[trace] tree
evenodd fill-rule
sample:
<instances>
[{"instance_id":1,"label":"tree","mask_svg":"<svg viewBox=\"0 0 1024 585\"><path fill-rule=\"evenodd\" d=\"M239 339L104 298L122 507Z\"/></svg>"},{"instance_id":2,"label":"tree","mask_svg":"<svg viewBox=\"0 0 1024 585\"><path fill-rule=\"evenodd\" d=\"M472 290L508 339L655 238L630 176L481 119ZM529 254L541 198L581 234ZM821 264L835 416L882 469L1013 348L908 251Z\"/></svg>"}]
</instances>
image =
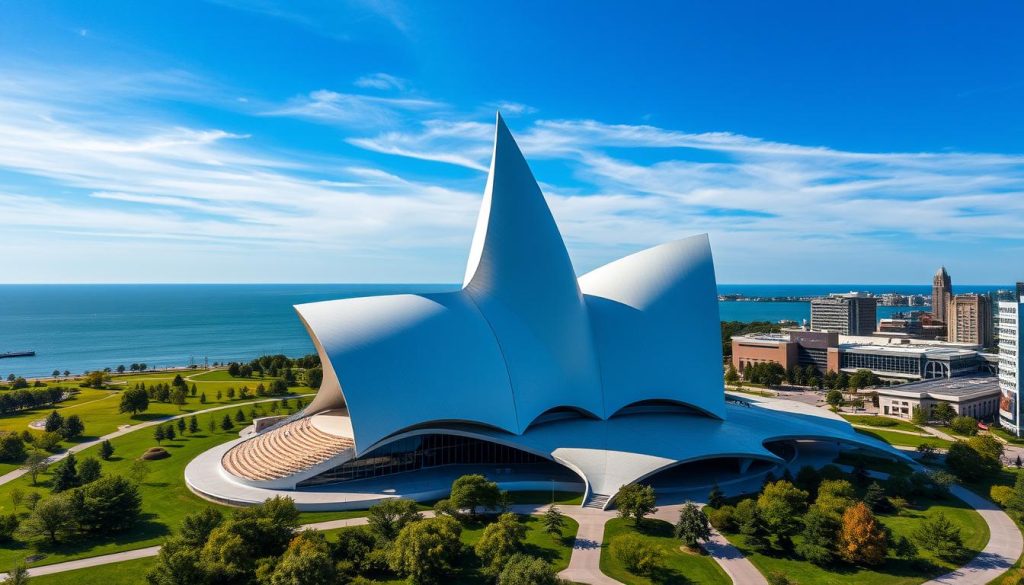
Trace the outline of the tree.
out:
<instances>
[{"instance_id":1,"label":"tree","mask_svg":"<svg viewBox=\"0 0 1024 585\"><path fill-rule=\"evenodd\" d=\"M712 487L708 495L707 505L713 508L719 508L725 504L725 498L724 494L716 482Z\"/></svg>"},{"instance_id":2,"label":"tree","mask_svg":"<svg viewBox=\"0 0 1024 585\"><path fill-rule=\"evenodd\" d=\"M119 374L123 374L124 373L126 369L124 365L122 364L117 367L117 371Z\"/></svg>"},{"instance_id":3,"label":"tree","mask_svg":"<svg viewBox=\"0 0 1024 585\"><path fill-rule=\"evenodd\" d=\"M948 423L951 430L958 434L970 436L973 436L977 434L977 427L978 421L972 417L968 416L956 416Z\"/></svg>"},{"instance_id":4,"label":"tree","mask_svg":"<svg viewBox=\"0 0 1024 585\"><path fill-rule=\"evenodd\" d=\"M814 506L823 512L832 516L838 520L848 508L854 504L855 491L853 486L849 481L843 480L823 480L819 486L818 495L816 500Z\"/></svg>"},{"instance_id":5,"label":"tree","mask_svg":"<svg viewBox=\"0 0 1024 585\"><path fill-rule=\"evenodd\" d=\"M66 457L58 463L53 473L51 483L51 488L54 493L58 493L76 487L81 484L77 471L77 463L73 453L69 453Z\"/></svg>"},{"instance_id":6,"label":"tree","mask_svg":"<svg viewBox=\"0 0 1024 585\"><path fill-rule=\"evenodd\" d=\"M233 400L235 396L235 390L233 387L229 387L226 391L226 395L229 400Z\"/></svg>"},{"instance_id":7,"label":"tree","mask_svg":"<svg viewBox=\"0 0 1024 585\"><path fill-rule=\"evenodd\" d=\"M950 471L960 479L964 481L975 481L984 477L991 477L1002 469L1001 459L1003 451L1002 445L990 435L973 436L966 441L960 440L954 442L947 451L946 464Z\"/></svg>"},{"instance_id":8,"label":"tree","mask_svg":"<svg viewBox=\"0 0 1024 585\"><path fill-rule=\"evenodd\" d=\"M337 570L331 555L331 549L324 534L308 530L299 533L290 543L278 562L273 567L272 573L260 581L273 585L301 585L334 583L337 579ZM258 570L257 577L262 576Z\"/></svg>"},{"instance_id":9,"label":"tree","mask_svg":"<svg viewBox=\"0 0 1024 585\"><path fill-rule=\"evenodd\" d=\"M431 584L440 582L453 571L462 547L460 539L461 527L457 521L447 516L441 516L411 523L403 527L386 556L389 568L399 574L406 576L413 585Z\"/></svg>"},{"instance_id":10,"label":"tree","mask_svg":"<svg viewBox=\"0 0 1024 585\"><path fill-rule=\"evenodd\" d=\"M766 486L757 500L757 508L770 533L774 535L782 548L787 549L792 545L791 539L800 529L800 517L807 508L808 493L783 480L772 483Z\"/></svg>"},{"instance_id":11,"label":"tree","mask_svg":"<svg viewBox=\"0 0 1024 585\"><path fill-rule=\"evenodd\" d=\"M401 530L408 524L422 519L415 502L411 500L394 498L384 500L370 507L367 514L367 522L371 531L384 542L389 543L393 541Z\"/></svg>"},{"instance_id":12,"label":"tree","mask_svg":"<svg viewBox=\"0 0 1024 585\"><path fill-rule=\"evenodd\" d=\"M868 486L863 497L863 502L873 511L878 511L880 506L885 502L885 491L879 483L875 481Z\"/></svg>"},{"instance_id":13,"label":"tree","mask_svg":"<svg viewBox=\"0 0 1024 585\"><path fill-rule=\"evenodd\" d=\"M189 420L188 425L188 432L193 435L200 431L197 417L194 415L192 415Z\"/></svg>"},{"instance_id":14,"label":"tree","mask_svg":"<svg viewBox=\"0 0 1024 585\"><path fill-rule=\"evenodd\" d=\"M9 570L7 578L4 582L7 585L27 585L30 581L30 577L29 572L24 563L19 562Z\"/></svg>"},{"instance_id":15,"label":"tree","mask_svg":"<svg viewBox=\"0 0 1024 585\"><path fill-rule=\"evenodd\" d=\"M144 460L138 459L132 463L127 475L135 482L140 485L145 482L146 479L150 472L150 468Z\"/></svg>"},{"instance_id":16,"label":"tree","mask_svg":"<svg viewBox=\"0 0 1024 585\"><path fill-rule=\"evenodd\" d=\"M816 507L812 507L803 518L804 526L801 540L796 547L796 552L806 560L817 565L827 565L833 561L837 544L840 522L832 515Z\"/></svg>"},{"instance_id":17,"label":"tree","mask_svg":"<svg viewBox=\"0 0 1024 585\"><path fill-rule=\"evenodd\" d=\"M482 507L488 510L493 510L498 506L500 491L496 483L487 480L482 474L462 475L453 482L449 499L454 506L459 509L468 509L471 515L475 516L478 507Z\"/></svg>"},{"instance_id":18,"label":"tree","mask_svg":"<svg viewBox=\"0 0 1024 585\"><path fill-rule=\"evenodd\" d=\"M228 367L228 372L230 376L234 377L238 377L240 373L240 364L235 362L231 362Z\"/></svg>"},{"instance_id":19,"label":"tree","mask_svg":"<svg viewBox=\"0 0 1024 585\"><path fill-rule=\"evenodd\" d=\"M793 483L799 488L808 492L810 498L816 498L819 486L822 481L821 475L816 468L810 465L804 465L799 469Z\"/></svg>"},{"instance_id":20,"label":"tree","mask_svg":"<svg viewBox=\"0 0 1024 585\"><path fill-rule=\"evenodd\" d=\"M195 397L198 391L196 383L192 382L189 392L190 396Z\"/></svg>"},{"instance_id":21,"label":"tree","mask_svg":"<svg viewBox=\"0 0 1024 585\"><path fill-rule=\"evenodd\" d=\"M176 432L173 424L167 424L164 429L164 435L167 440L171 441L175 440L176 436Z\"/></svg>"},{"instance_id":22,"label":"tree","mask_svg":"<svg viewBox=\"0 0 1024 585\"><path fill-rule=\"evenodd\" d=\"M938 557L948 561L955 561L962 557L964 552L961 531L940 512L933 518L924 521L915 531L913 536L918 545L934 554Z\"/></svg>"},{"instance_id":23,"label":"tree","mask_svg":"<svg viewBox=\"0 0 1024 585\"><path fill-rule=\"evenodd\" d=\"M826 395L826 402L831 406L833 410L838 410L843 405L844 401L843 395L841 391L833 389L829 391Z\"/></svg>"},{"instance_id":24,"label":"tree","mask_svg":"<svg viewBox=\"0 0 1024 585\"><path fill-rule=\"evenodd\" d=\"M44 455L38 452L34 452L26 458L23 468L31 478L31 482L33 486L37 485L37 480L39 475L47 470L49 466L48 458Z\"/></svg>"},{"instance_id":25,"label":"tree","mask_svg":"<svg viewBox=\"0 0 1024 585\"><path fill-rule=\"evenodd\" d=\"M729 384L735 384L739 379L739 375L735 367L731 363L725 374L725 382Z\"/></svg>"},{"instance_id":26,"label":"tree","mask_svg":"<svg viewBox=\"0 0 1024 585\"><path fill-rule=\"evenodd\" d=\"M205 392L201 393L200 392L199 400L200 404L206 404L207 400L205 393Z\"/></svg>"},{"instance_id":27,"label":"tree","mask_svg":"<svg viewBox=\"0 0 1024 585\"><path fill-rule=\"evenodd\" d=\"M638 575L650 575L660 566L661 556L661 549L635 533L627 533L614 538L609 545L609 549L612 555L624 564L627 570Z\"/></svg>"},{"instance_id":28,"label":"tree","mask_svg":"<svg viewBox=\"0 0 1024 585\"><path fill-rule=\"evenodd\" d=\"M13 510L17 512L18 507L21 505L24 500L25 495L23 491L19 488L15 487L10 490L9 494Z\"/></svg>"},{"instance_id":29,"label":"tree","mask_svg":"<svg viewBox=\"0 0 1024 585\"><path fill-rule=\"evenodd\" d=\"M321 367L314 367L306 370L305 377L306 385L311 388L318 389L322 383L323 375L323 371Z\"/></svg>"},{"instance_id":30,"label":"tree","mask_svg":"<svg viewBox=\"0 0 1024 585\"><path fill-rule=\"evenodd\" d=\"M700 541L707 541L711 536L711 531L709 521L704 512L691 502L687 502L681 509L679 518L674 528L676 537L682 540L684 544L690 549L694 549L699 545Z\"/></svg>"},{"instance_id":31,"label":"tree","mask_svg":"<svg viewBox=\"0 0 1024 585\"><path fill-rule=\"evenodd\" d=\"M63 376L66 378L70 376L70 371L68 370L64 370L63 372Z\"/></svg>"},{"instance_id":32,"label":"tree","mask_svg":"<svg viewBox=\"0 0 1024 585\"><path fill-rule=\"evenodd\" d=\"M0 542L6 543L12 541L15 533L19 526L20 522L17 514L1 515L0 518Z\"/></svg>"},{"instance_id":33,"label":"tree","mask_svg":"<svg viewBox=\"0 0 1024 585\"><path fill-rule=\"evenodd\" d=\"M119 475L114 475L100 478L76 491L80 494L80 504L75 511L77 523L82 530L88 533L103 534L123 532L134 526L141 514L141 496L135 483Z\"/></svg>"},{"instance_id":34,"label":"tree","mask_svg":"<svg viewBox=\"0 0 1024 585\"><path fill-rule=\"evenodd\" d=\"M113 446L109 440L104 440L101 444L99 451L100 457L104 460L109 460L113 454L115 450Z\"/></svg>"},{"instance_id":35,"label":"tree","mask_svg":"<svg viewBox=\"0 0 1024 585\"><path fill-rule=\"evenodd\" d=\"M187 401L187 390L183 387L179 386L172 389L169 394L169 401L173 404L180 406L178 407L185 405Z\"/></svg>"},{"instance_id":36,"label":"tree","mask_svg":"<svg viewBox=\"0 0 1024 585\"><path fill-rule=\"evenodd\" d=\"M634 519L634 526L639 526L644 517L657 512L656 503L656 495L652 485L628 484L620 488L615 497L616 506L621 517L627 519L631 517Z\"/></svg>"},{"instance_id":37,"label":"tree","mask_svg":"<svg viewBox=\"0 0 1024 585\"><path fill-rule=\"evenodd\" d=\"M25 459L27 455L24 442L17 433L12 432L0 434L0 461L11 463L22 463Z\"/></svg>"},{"instance_id":38,"label":"tree","mask_svg":"<svg viewBox=\"0 0 1024 585\"><path fill-rule=\"evenodd\" d=\"M56 370L53 370L52 375L53 378L57 378L60 376L60 372L58 369L54 369Z\"/></svg>"},{"instance_id":39,"label":"tree","mask_svg":"<svg viewBox=\"0 0 1024 585\"><path fill-rule=\"evenodd\" d=\"M124 413L129 413L134 416L148 409L149 401L149 397L147 391L143 388L133 388L122 391L119 412Z\"/></svg>"},{"instance_id":40,"label":"tree","mask_svg":"<svg viewBox=\"0 0 1024 585\"><path fill-rule=\"evenodd\" d=\"M852 564L865 565L876 565L884 562L887 552L887 535L884 526L879 523L866 505L862 502L858 502L846 510L843 515L839 546L839 554L842 559Z\"/></svg>"},{"instance_id":41,"label":"tree","mask_svg":"<svg viewBox=\"0 0 1024 585\"><path fill-rule=\"evenodd\" d=\"M200 548L207 540L211 532L223 522L223 514L215 508L205 508L199 511L186 515L183 519L176 538L189 547Z\"/></svg>"},{"instance_id":42,"label":"tree","mask_svg":"<svg viewBox=\"0 0 1024 585\"><path fill-rule=\"evenodd\" d=\"M47 451L54 452L58 450L62 437L58 432L45 432L35 439L34 446L40 449Z\"/></svg>"},{"instance_id":43,"label":"tree","mask_svg":"<svg viewBox=\"0 0 1024 585\"><path fill-rule=\"evenodd\" d=\"M166 438L166 434L163 425L156 425L153 432L153 436L155 441L159 444Z\"/></svg>"},{"instance_id":44,"label":"tree","mask_svg":"<svg viewBox=\"0 0 1024 585\"><path fill-rule=\"evenodd\" d=\"M929 443L921 443L916 449L920 455L920 459L924 462L930 462L934 457L936 452L936 448L933 444Z\"/></svg>"},{"instance_id":45,"label":"tree","mask_svg":"<svg viewBox=\"0 0 1024 585\"><path fill-rule=\"evenodd\" d=\"M220 426L223 431L229 431L233 429L234 425L229 414L224 414L224 415L221 421Z\"/></svg>"},{"instance_id":46,"label":"tree","mask_svg":"<svg viewBox=\"0 0 1024 585\"><path fill-rule=\"evenodd\" d=\"M919 426L927 425L929 421L927 415L922 408L918 406L914 406L912 409L911 420L912 423Z\"/></svg>"},{"instance_id":47,"label":"tree","mask_svg":"<svg viewBox=\"0 0 1024 585\"><path fill-rule=\"evenodd\" d=\"M56 432L60 430L64 422L63 418L55 409L46 417L44 429L47 432Z\"/></svg>"},{"instance_id":48,"label":"tree","mask_svg":"<svg viewBox=\"0 0 1024 585\"><path fill-rule=\"evenodd\" d=\"M566 523L564 515L556 505L552 504L547 510L541 518L541 522L545 532L557 539L561 539L562 535L562 531Z\"/></svg>"},{"instance_id":49,"label":"tree","mask_svg":"<svg viewBox=\"0 0 1024 585\"><path fill-rule=\"evenodd\" d=\"M90 483L100 478L102 470L102 467L100 461L92 457L84 457L79 466L78 473L80 481L83 485Z\"/></svg>"},{"instance_id":50,"label":"tree","mask_svg":"<svg viewBox=\"0 0 1024 585\"><path fill-rule=\"evenodd\" d=\"M515 554L508 561L497 578L497 585L560 585L564 582L558 578L551 564L544 560L523 554Z\"/></svg>"},{"instance_id":51,"label":"tree","mask_svg":"<svg viewBox=\"0 0 1024 585\"><path fill-rule=\"evenodd\" d=\"M58 431L65 440L72 440L82 435L85 430L85 426L77 414L73 414L65 418Z\"/></svg>"},{"instance_id":52,"label":"tree","mask_svg":"<svg viewBox=\"0 0 1024 585\"><path fill-rule=\"evenodd\" d=\"M234 421L241 423L245 422L245 416L242 410L240 408L236 413L234 417Z\"/></svg>"},{"instance_id":53,"label":"tree","mask_svg":"<svg viewBox=\"0 0 1024 585\"><path fill-rule=\"evenodd\" d=\"M186 418L182 417L177 419L176 424L177 429L180 435L184 435L187 428L187 424L185 419Z\"/></svg>"},{"instance_id":54,"label":"tree","mask_svg":"<svg viewBox=\"0 0 1024 585\"><path fill-rule=\"evenodd\" d=\"M931 418L940 421L944 424L949 424L956 415L955 411L949 403L944 402L940 402L932 408Z\"/></svg>"},{"instance_id":55,"label":"tree","mask_svg":"<svg viewBox=\"0 0 1024 585\"><path fill-rule=\"evenodd\" d=\"M83 387L99 389L103 387L110 377L102 371L93 371L86 374L84 381L80 385Z\"/></svg>"},{"instance_id":56,"label":"tree","mask_svg":"<svg viewBox=\"0 0 1024 585\"><path fill-rule=\"evenodd\" d=\"M485 567L484 571L489 575L496 576L500 573L502 568L514 554L521 552L526 534L526 526L520 522L517 516L511 513L505 513L500 515L497 521L487 525L474 547L474 551Z\"/></svg>"},{"instance_id":57,"label":"tree","mask_svg":"<svg viewBox=\"0 0 1024 585\"><path fill-rule=\"evenodd\" d=\"M63 495L58 495L40 501L34 508L25 521L24 530L31 535L41 535L47 537L51 544L57 543L62 536L70 533L74 526L74 516L67 497Z\"/></svg>"}]
</instances>

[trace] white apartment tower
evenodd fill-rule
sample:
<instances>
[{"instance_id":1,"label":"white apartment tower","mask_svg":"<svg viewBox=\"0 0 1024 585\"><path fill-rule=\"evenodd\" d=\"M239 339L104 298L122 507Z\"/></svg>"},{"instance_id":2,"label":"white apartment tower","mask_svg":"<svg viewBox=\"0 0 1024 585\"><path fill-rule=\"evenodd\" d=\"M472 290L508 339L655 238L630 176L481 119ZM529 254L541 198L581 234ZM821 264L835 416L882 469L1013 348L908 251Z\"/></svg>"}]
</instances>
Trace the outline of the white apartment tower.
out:
<instances>
[{"instance_id":1,"label":"white apartment tower","mask_svg":"<svg viewBox=\"0 0 1024 585\"><path fill-rule=\"evenodd\" d=\"M1022 384L1022 369L1020 354L1024 341L1021 319L1024 314L1024 287L1018 286L1016 301L1000 301L998 308L999 381L1001 393L1000 406L1000 417L1002 425L1020 437L1022 428L1021 419L1020 389Z\"/></svg>"}]
</instances>

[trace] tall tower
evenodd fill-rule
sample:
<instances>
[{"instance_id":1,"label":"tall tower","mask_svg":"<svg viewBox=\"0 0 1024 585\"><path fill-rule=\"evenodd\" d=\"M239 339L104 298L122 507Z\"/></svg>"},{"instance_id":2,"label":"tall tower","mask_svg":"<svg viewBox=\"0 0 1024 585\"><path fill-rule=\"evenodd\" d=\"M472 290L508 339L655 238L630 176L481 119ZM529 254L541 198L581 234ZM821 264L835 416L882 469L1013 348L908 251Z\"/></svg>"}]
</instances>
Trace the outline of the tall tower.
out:
<instances>
[{"instance_id":1,"label":"tall tower","mask_svg":"<svg viewBox=\"0 0 1024 585\"><path fill-rule=\"evenodd\" d=\"M932 302L932 315L934 319L943 323L947 323L948 315L948 308L952 292L952 286L950 276L943 265L936 273L933 279Z\"/></svg>"}]
</instances>

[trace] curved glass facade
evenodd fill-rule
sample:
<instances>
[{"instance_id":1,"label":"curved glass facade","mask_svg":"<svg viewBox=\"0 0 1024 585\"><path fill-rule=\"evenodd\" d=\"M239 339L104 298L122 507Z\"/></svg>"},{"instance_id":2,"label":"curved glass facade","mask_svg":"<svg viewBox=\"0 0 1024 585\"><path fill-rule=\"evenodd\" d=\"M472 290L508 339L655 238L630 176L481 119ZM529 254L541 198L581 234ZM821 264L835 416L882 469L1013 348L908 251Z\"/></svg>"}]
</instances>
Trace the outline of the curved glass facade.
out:
<instances>
[{"instance_id":1,"label":"curved glass facade","mask_svg":"<svg viewBox=\"0 0 1024 585\"><path fill-rule=\"evenodd\" d=\"M431 434L404 438L380 447L363 456L340 465L316 476L298 483L298 488L365 479L448 465L496 464L503 465L550 463L549 459L514 448L487 441L462 436L443 434Z\"/></svg>"}]
</instances>

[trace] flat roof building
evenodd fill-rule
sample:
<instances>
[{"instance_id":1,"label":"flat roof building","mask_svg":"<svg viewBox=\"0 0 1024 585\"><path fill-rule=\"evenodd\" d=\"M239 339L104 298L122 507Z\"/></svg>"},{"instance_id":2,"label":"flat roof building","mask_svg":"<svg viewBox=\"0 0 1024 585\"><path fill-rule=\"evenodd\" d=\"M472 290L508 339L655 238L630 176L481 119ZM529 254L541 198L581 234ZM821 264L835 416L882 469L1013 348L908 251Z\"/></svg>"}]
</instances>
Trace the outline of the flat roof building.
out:
<instances>
[{"instance_id":1,"label":"flat roof building","mask_svg":"<svg viewBox=\"0 0 1024 585\"><path fill-rule=\"evenodd\" d=\"M1024 330L1020 322L1024 309L1024 287L1018 282L1017 301L1002 301L998 303L999 386L1001 390L1000 409L1000 420L1003 426L1020 436L1021 432L1021 407L1019 395L1022 381L1022 367L1020 355L1021 348L1024 344Z\"/></svg>"},{"instance_id":2,"label":"flat roof building","mask_svg":"<svg viewBox=\"0 0 1024 585\"><path fill-rule=\"evenodd\" d=\"M985 348L993 346L993 321L991 300L987 295L971 294L960 294L951 298L948 307L948 341L977 344Z\"/></svg>"},{"instance_id":3,"label":"flat roof building","mask_svg":"<svg viewBox=\"0 0 1024 585\"><path fill-rule=\"evenodd\" d=\"M958 415L970 416L983 421L993 421L999 412L999 380L996 376L976 374L959 378L930 380L890 387L876 389L879 399L879 412L884 415L908 419L912 416L914 408L921 408L929 417L934 407L940 403L948 403Z\"/></svg>"},{"instance_id":4,"label":"flat roof building","mask_svg":"<svg viewBox=\"0 0 1024 585\"><path fill-rule=\"evenodd\" d=\"M851 292L843 294L834 294L824 298L813 299L810 304L811 312L811 331L826 331L854 335L869 335L875 331L877 310L877 298L862 292Z\"/></svg>"}]
</instances>

